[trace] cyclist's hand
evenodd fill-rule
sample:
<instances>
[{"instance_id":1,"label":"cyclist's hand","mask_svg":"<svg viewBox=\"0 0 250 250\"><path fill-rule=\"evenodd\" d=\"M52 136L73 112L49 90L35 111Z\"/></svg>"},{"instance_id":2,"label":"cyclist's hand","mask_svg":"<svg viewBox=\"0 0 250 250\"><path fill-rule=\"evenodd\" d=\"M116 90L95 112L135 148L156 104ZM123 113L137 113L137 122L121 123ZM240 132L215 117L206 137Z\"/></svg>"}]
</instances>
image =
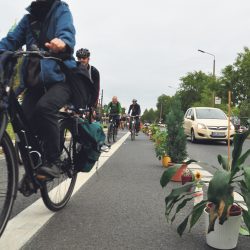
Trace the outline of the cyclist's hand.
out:
<instances>
[{"instance_id":1,"label":"cyclist's hand","mask_svg":"<svg viewBox=\"0 0 250 250\"><path fill-rule=\"evenodd\" d=\"M65 51L66 47L66 46L65 42L60 39L56 38L53 39L48 43L49 42L45 43L45 46L53 52L56 53Z\"/></svg>"}]
</instances>

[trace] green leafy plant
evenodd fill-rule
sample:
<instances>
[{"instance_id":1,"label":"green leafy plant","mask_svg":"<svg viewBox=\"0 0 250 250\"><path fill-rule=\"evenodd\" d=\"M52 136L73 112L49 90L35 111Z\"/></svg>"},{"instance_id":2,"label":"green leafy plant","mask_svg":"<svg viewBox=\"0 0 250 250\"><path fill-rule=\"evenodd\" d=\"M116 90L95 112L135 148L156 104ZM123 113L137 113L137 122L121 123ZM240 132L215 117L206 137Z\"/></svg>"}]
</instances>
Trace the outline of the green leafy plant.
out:
<instances>
[{"instance_id":1,"label":"green leafy plant","mask_svg":"<svg viewBox=\"0 0 250 250\"><path fill-rule=\"evenodd\" d=\"M250 133L250 130L241 134L235 134L234 139L234 147L231 159L233 160L228 161L227 156L218 155L218 161L222 168L222 169L217 170L209 184L207 192L207 198L194 206L192 210L178 227L176 232L181 236L185 230L189 222L190 223L189 228L190 230L196 223L202 214L204 209L208 203L213 203L213 206L208 210L210 221L208 231L209 232L214 230L215 221L218 219L221 226L228 218L230 209L233 204L237 204L242 210L242 215L247 229L250 230L250 166L244 164L244 163L250 154L250 149L243 153L242 150L244 142ZM204 181L195 179L195 180L178 188L174 188L166 198L165 200L166 206L166 214L167 220L173 222L180 210L184 208L194 197L194 191L189 191L199 183L203 185ZM180 167L178 164L167 169L163 174L160 181L162 187L166 187L172 177ZM236 201L234 199L233 192L236 190L242 196L245 202L247 209ZM172 218L169 217L176 206Z\"/></svg>"},{"instance_id":2,"label":"green leafy plant","mask_svg":"<svg viewBox=\"0 0 250 250\"><path fill-rule=\"evenodd\" d=\"M154 142L156 156L160 161L162 157L162 156L167 155L166 143L167 137L167 131L165 130L162 131L160 130L155 133L154 138L155 144Z\"/></svg>"},{"instance_id":3,"label":"green leafy plant","mask_svg":"<svg viewBox=\"0 0 250 250\"><path fill-rule=\"evenodd\" d=\"M168 133L167 144L166 142L166 147L168 154L171 158L172 162L178 163L182 163L186 158L187 157L186 146L186 136L184 133L183 125L184 119L184 115L182 111L181 110L181 105L180 101L178 97L176 97L171 104L171 110L166 117L166 124Z\"/></svg>"},{"instance_id":4,"label":"green leafy plant","mask_svg":"<svg viewBox=\"0 0 250 250\"><path fill-rule=\"evenodd\" d=\"M149 126L150 132L151 130L151 135L154 136L157 132L158 131L160 130L157 124L152 124Z\"/></svg>"}]
</instances>

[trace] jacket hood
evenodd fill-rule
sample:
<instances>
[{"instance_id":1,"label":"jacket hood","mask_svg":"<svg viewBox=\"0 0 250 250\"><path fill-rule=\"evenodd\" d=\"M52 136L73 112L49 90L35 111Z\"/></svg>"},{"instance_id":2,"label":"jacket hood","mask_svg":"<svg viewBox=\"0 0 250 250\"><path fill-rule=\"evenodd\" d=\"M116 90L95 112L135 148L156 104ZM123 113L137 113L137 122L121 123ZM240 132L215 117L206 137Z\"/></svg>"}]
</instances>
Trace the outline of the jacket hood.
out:
<instances>
[{"instance_id":1,"label":"jacket hood","mask_svg":"<svg viewBox=\"0 0 250 250\"><path fill-rule=\"evenodd\" d=\"M36 18L41 21L45 21L50 15L56 7L61 1L59 0L50 0L48 1L44 1L46 2L40 1L42 2L33 1L26 9L30 14ZM37 16L36 14L37 12Z\"/></svg>"}]
</instances>

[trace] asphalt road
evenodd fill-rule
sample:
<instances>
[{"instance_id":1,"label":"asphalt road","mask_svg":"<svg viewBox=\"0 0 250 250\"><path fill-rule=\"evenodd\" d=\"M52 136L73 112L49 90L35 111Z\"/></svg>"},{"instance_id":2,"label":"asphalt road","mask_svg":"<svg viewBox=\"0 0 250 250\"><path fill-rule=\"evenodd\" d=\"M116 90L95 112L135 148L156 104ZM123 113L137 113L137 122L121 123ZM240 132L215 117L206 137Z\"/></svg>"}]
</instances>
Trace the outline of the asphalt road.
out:
<instances>
[{"instance_id":1,"label":"asphalt road","mask_svg":"<svg viewBox=\"0 0 250 250\"><path fill-rule=\"evenodd\" d=\"M22 211L37 200L41 197L40 192L39 190L37 193L38 194L32 194L32 195L28 197L24 197L20 192L17 192L17 197L14 204L12 211L11 218L12 218ZM23 176L24 172L23 166L19 166L19 180L21 180ZM0 159L0 171L1 169L1 165L3 168L3 164L6 162ZM125 131L118 134L118 140L122 136L124 135Z\"/></svg>"},{"instance_id":2,"label":"asphalt road","mask_svg":"<svg viewBox=\"0 0 250 250\"><path fill-rule=\"evenodd\" d=\"M192 159L199 161L199 165L201 166L213 174L220 166L217 159L218 154L225 155L227 156L228 152L228 148L226 144L223 142L201 141L200 141L196 143L191 143L189 140L187 144L187 149L189 157ZM244 144L243 147L243 152L246 152L249 148L250 150L250 139L247 139ZM250 158L249 156L245 163L250 166ZM232 151L234 146L232 144L231 148L231 152Z\"/></svg>"},{"instance_id":3,"label":"asphalt road","mask_svg":"<svg viewBox=\"0 0 250 250\"><path fill-rule=\"evenodd\" d=\"M203 219L192 229L191 233L186 233L181 239L176 232L176 222L171 226L167 224L164 213L165 208L164 204L164 200L167 190L163 190L160 186L159 181L164 170L155 156L152 142L144 134L140 134L133 142L128 138L115 154L110 157L103 167L99 170L99 174L92 177L78 192L70 201L67 207L63 210L55 215L23 249L89 249L93 250L106 249L110 250L129 249L148 249L153 250L164 249L175 250L179 249L192 250L210 249L205 242L205 231ZM193 145L188 143L188 151L192 157L203 161L207 160L207 164L215 164L214 160L214 153L219 153L219 150L225 151L227 146L202 145ZM250 245L249 238L240 237L237 250L250 249ZM177 222L181 222L189 211L190 207L179 213ZM171 183L170 188L180 184L175 183ZM213 158L209 153L213 153Z\"/></svg>"}]
</instances>

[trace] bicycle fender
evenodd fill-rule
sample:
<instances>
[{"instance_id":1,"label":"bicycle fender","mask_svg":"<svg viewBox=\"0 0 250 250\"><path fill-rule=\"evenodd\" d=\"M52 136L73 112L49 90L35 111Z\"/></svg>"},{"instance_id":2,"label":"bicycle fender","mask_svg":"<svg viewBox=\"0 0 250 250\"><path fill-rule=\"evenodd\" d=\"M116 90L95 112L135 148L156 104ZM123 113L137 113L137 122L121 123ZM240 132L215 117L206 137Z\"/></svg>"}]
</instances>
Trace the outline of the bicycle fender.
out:
<instances>
[{"instance_id":1,"label":"bicycle fender","mask_svg":"<svg viewBox=\"0 0 250 250\"><path fill-rule=\"evenodd\" d=\"M6 112L1 112L0 115L0 142L1 140L3 135L5 130L6 130L6 129L8 122L8 116Z\"/></svg>"}]
</instances>

